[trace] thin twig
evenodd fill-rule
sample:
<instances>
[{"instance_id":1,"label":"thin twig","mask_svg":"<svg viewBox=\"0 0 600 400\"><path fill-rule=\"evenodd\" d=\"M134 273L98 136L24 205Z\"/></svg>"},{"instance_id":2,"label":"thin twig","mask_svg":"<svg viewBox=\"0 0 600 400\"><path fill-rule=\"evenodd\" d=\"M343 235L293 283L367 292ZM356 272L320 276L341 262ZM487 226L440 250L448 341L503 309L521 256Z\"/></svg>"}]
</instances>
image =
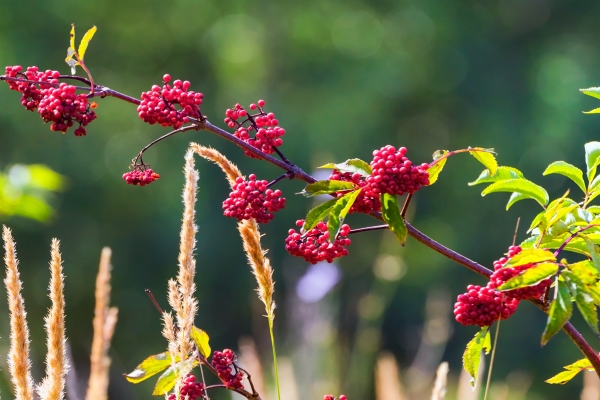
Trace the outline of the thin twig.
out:
<instances>
[{"instance_id":1,"label":"thin twig","mask_svg":"<svg viewBox=\"0 0 600 400\"><path fill-rule=\"evenodd\" d=\"M405 218L410 202L413 196L412 192L411 194L410 192L407 196L402 209L401 212L402 219L403 218Z\"/></svg>"}]
</instances>

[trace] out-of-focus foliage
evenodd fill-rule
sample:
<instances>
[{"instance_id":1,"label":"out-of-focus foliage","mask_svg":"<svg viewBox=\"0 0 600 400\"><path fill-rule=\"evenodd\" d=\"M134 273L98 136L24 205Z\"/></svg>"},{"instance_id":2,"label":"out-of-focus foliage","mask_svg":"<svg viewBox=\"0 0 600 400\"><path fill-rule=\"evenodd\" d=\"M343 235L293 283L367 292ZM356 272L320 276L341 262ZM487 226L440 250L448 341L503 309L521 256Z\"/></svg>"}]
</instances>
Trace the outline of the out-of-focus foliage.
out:
<instances>
[{"instance_id":1,"label":"out-of-focus foliage","mask_svg":"<svg viewBox=\"0 0 600 400\"><path fill-rule=\"evenodd\" d=\"M581 145L599 138L600 119L580 112L596 108L597 100L581 95L577 89L600 85L599 3L580 0L404 1L347 2L340 0L260 3L243 0L35 1L0 5L0 59L4 65L30 65L70 72L64 61L70 26L99 28L84 57L96 82L137 97L167 74L192 82L191 90L204 92L203 112L215 123L221 123L226 108L265 99L287 131L281 151L307 171L351 158L370 160L372 151L388 144L408 147L408 157L416 163L430 161L434 150L479 146L496 149L499 164L514 166L556 198L577 186L560 175L541 176L549 162L566 160L583 169ZM110 98L98 100L98 119L89 125L87 137L57 134L19 104L19 94L0 84L0 160L5 164L43 164L69 178L70 186L49 226L14 217L9 221L18 245L22 274L27 276L24 292L38 366L45 352L41 322L47 306L47 244L52 236L61 239L66 280L67 331L77 368L85 372L92 329L94 279L100 249L107 244L113 249L113 302L120 310L112 351L111 398L146 399L152 391L152 383L129 385L120 374L131 371L145 356L165 351L159 317L143 290L149 287L164 307L167 279L176 273L181 204L183 154L190 140L217 147L238 164L244 174L256 173L259 179L275 179L281 171L246 157L234 146L204 132L183 133L151 149L144 157L162 179L144 188L127 186L120 177L132 159L145 144L167 131L144 123L136 116L136 107ZM397 358L407 392L430 393L430 378L442 359L450 362L450 382L456 382L464 346L477 332L450 321L452 302L468 283L481 284L484 280L409 238L402 248L390 232L374 232L353 236L349 256L333 265L311 267L284 252L284 238L288 229L318 203L293 194L305 187L301 182L284 180L279 184L289 202L262 231L275 270L277 313L275 325L279 354L288 360L282 377L283 393L299 393L301 398L319 399L325 393L346 393L352 399L372 398L374 361L381 350L391 350ZM198 283L200 315L196 323L208 332L213 349L236 348L240 336L253 336L262 355L265 371L270 371L268 335L234 222L222 216L221 203L230 189L215 165L199 160L200 184L198 207ZM481 189L467 186L481 171L480 164L459 156L448 163L436 184L419 192L411 203L407 220L442 243L489 267L510 245L518 216L530 221L538 210L536 202L518 202L505 212L506 196L480 196ZM538 342L547 316L525 303L509 320L502 322L492 381L510 388L510 393L529 387L528 399L575 398L580 387L579 376L563 387L542 382L581 356L573 344L561 332L542 350ZM7 344L7 320L0 315L0 357ZM370 218L352 215L345 220L354 228L373 223ZM576 315L573 320L597 349L597 339L585 332L586 322ZM4 378L0 392L10 393ZM0 295L0 310L5 309L5 297ZM522 226L517 241L526 237Z\"/></svg>"},{"instance_id":2,"label":"out-of-focus foliage","mask_svg":"<svg viewBox=\"0 0 600 400\"><path fill-rule=\"evenodd\" d=\"M44 165L29 165L15 164L9 168L6 172L0 172L0 218L5 220L12 215L20 216L42 222L48 222L54 215L54 210L48 201L52 199L52 192L62 192L65 187L65 177L61 175Z\"/></svg>"}]
</instances>

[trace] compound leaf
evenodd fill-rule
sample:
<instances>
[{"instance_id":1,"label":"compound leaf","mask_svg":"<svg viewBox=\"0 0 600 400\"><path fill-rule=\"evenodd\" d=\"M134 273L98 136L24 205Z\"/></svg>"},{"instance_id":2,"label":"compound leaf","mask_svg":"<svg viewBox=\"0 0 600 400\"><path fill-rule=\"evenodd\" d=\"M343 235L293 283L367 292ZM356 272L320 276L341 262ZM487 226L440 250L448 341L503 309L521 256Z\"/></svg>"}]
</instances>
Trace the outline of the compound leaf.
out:
<instances>
[{"instance_id":1,"label":"compound leaf","mask_svg":"<svg viewBox=\"0 0 600 400\"><path fill-rule=\"evenodd\" d=\"M356 187L355 183L350 182L331 180L321 180L314 183L307 185L304 190L300 193L307 197L325 194L330 194L341 191L346 191L355 189Z\"/></svg>"},{"instance_id":2,"label":"compound leaf","mask_svg":"<svg viewBox=\"0 0 600 400\"><path fill-rule=\"evenodd\" d=\"M482 191L482 197L490 193L501 192L516 192L530 196L530 198L534 199L543 207L548 203L549 199L548 194L544 188L526 179L508 179L510 180L499 181L492 184Z\"/></svg>"},{"instance_id":3,"label":"compound leaf","mask_svg":"<svg viewBox=\"0 0 600 400\"><path fill-rule=\"evenodd\" d=\"M511 167L503 166L499 166L495 174L491 174L489 169L484 170L476 180L467 184L471 186L483 183L491 183L504 180L514 179L518 179L523 178L522 172L515 168Z\"/></svg>"},{"instance_id":4,"label":"compound leaf","mask_svg":"<svg viewBox=\"0 0 600 400\"><path fill-rule=\"evenodd\" d=\"M512 257L504 266L504 268L521 266L526 264L542 262L551 261L556 261L556 258L553 253L548 250L544 249L535 249L531 249L523 250L518 254Z\"/></svg>"},{"instance_id":5,"label":"compound leaf","mask_svg":"<svg viewBox=\"0 0 600 400\"><path fill-rule=\"evenodd\" d=\"M350 209L354 203L357 197L361 193L361 188L345 195L337 200L337 201L331 209L329 214L328 223L329 238L332 244L337 236L340 228L342 224Z\"/></svg>"},{"instance_id":6,"label":"compound leaf","mask_svg":"<svg viewBox=\"0 0 600 400\"><path fill-rule=\"evenodd\" d=\"M551 378L545 381L546 383L555 384L564 384L571 380L575 376L580 372L587 369L589 371L595 371L587 357L579 360L572 364L562 367L567 371L563 371Z\"/></svg>"},{"instance_id":7,"label":"compound leaf","mask_svg":"<svg viewBox=\"0 0 600 400\"><path fill-rule=\"evenodd\" d=\"M319 167L318 168L338 169L341 172L359 173L361 175L366 177L372 174L372 169L370 165L364 161L360 159L349 159L342 163L329 163Z\"/></svg>"}]
</instances>

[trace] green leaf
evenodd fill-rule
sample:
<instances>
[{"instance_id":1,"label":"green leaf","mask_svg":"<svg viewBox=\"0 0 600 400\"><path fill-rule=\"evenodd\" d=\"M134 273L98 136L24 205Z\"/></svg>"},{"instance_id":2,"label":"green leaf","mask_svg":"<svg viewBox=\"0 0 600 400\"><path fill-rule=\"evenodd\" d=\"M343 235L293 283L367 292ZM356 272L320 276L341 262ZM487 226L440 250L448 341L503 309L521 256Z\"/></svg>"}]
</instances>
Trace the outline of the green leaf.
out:
<instances>
[{"instance_id":1,"label":"green leaf","mask_svg":"<svg viewBox=\"0 0 600 400\"><path fill-rule=\"evenodd\" d=\"M548 203L549 199L548 194L544 188L526 179L511 179L509 180L499 181L492 184L482 191L482 197L490 193L501 192L518 192L529 196L537 201L543 207Z\"/></svg>"},{"instance_id":2,"label":"green leaf","mask_svg":"<svg viewBox=\"0 0 600 400\"><path fill-rule=\"evenodd\" d=\"M600 87L589 87L591 88L584 89L580 89L581 92L586 95L600 99Z\"/></svg>"},{"instance_id":3,"label":"green leaf","mask_svg":"<svg viewBox=\"0 0 600 400\"><path fill-rule=\"evenodd\" d=\"M587 211L596 215L600 214L600 206L596 205L595 205L587 208Z\"/></svg>"},{"instance_id":4,"label":"green leaf","mask_svg":"<svg viewBox=\"0 0 600 400\"><path fill-rule=\"evenodd\" d=\"M498 165L493 153L493 149L473 148L472 151L469 151L470 154L487 168L492 176L497 173Z\"/></svg>"},{"instance_id":5,"label":"green leaf","mask_svg":"<svg viewBox=\"0 0 600 400\"><path fill-rule=\"evenodd\" d=\"M344 191L353 190L357 187L354 183L350 182L331 180L322 180L317 182L307 185L305 189L300 193L307 197L310 197L318 195L335 193L340 191Z\"/></svg>"},{"instance_id":6,"label":"green leaf","mask_svg":"<svg viewBox=\"0 0 600 400\"><path fill-rule=\"evenodd\" d=\"M593 332L597 334L599 333L598 326L598 317L596 307L594 300L590 295L585 292L585 288L578 287L576 292L575 301L578 308L584 318L593 331Z\"/></svg>"},{"instance_id":7,"label":"green leaf","mask_svg":"<svg viewBox=\"0 0 600 400\"><path fill-rule=\"evenodd\" d=\"M600 270L600 250L598 247L590 237L590 235L586 235L580 234L579 238L583 238L585 242L594 266L599 272Z\"/></svg>"},{"instance_id":8,"label":"green leaf","mask_svg":"<svg viewBox=\"0 0 600 400\"><path fill-rule=\"evenodd\" d=\"M469 373L472 378L471 381L471 385L475 386L478 375L482 351L488 354L491 348L491 342L488 327L483 327L467 345L463 357L463 365L465 370Z\"/></svg>"},{"instance_id":9,"label":"green leaf","mask_svg":"<svg viewBox=\"0 0 600 400\"><path fill-rule=\"evenodd\" d=\"M505 180L514 179L518 179L523 178L522 172L515 168L504 166L499 166L495 174L491 175L489 169L484 170L476 180L467 184L471 186L483 183L491 183L500 181Z\"/></svg>"},{"instance_id":10,"label":"green leaf","mask_svg":"<svg viewBox=\"0 0 600 400\"><path fill-rule=\"evenodd\" d=\"M155 396L159 396L167 394L176 384L177 376L179 372L179 364L175 365L171 365L159 378L154 388L152 395Z\"/></svg>"},{"instance_id":11,"label":"green leaf","mask_svg":"<svg viewBox=\"0 0 600 400\"><path fill-rule=\"evenodd\" d=\"M385 193L381 194L382 214L384 220L389 226L390 230L395 234L398 241L404 246L408 232L400 211L396 196Z\"/></svg>"},{"instance_id":12,"label":"green leaf","mask_svg":"<svg viewBox=\"0 0 600 400\"><path fill-rule=\"evenodd\" d=\"M33 164L26 167L30 177L28 184L28 186L57 192L64 191L66 184L66 180L64 176L56 172L44 165L38 164Z\"/></svg>"},{"instance_id":13,"label":"green leaf","mask_svg":"<svg viewBox=\"0 0 600 400\"><path fill-rule=\"evenodd\" d=\"M434 184L438 179L439 175L446 164L447 158L444 158L429 168L427 171L429 174L429 185ZM449 152L446 150L437 150L433 155L433 161L437 160L447 154Z\"/></svg>"},{"instance_id":14,"label":"green leaf","mask_svg":"<svg viewBox=\"0 0 600 400\"><path fill-rule=\"evenodd\" d=\"M598 272L590 260L585 260L571 264L567 264L568 270L572 272L582 283L587 284L595 284L598 277Z\"/></svg>"},{"instance_id":15,"label":"green leaf","mask_svg":"<svg viewBox=\"0 0 600 400\"><path fill-rule=\"evenodd\" d=\"M342 172L358 173L359 174L366 177L372 175L372 169L370 165L364 161L360 159L349 159L342 163L329 163L319 167L318 168L336 169Z\"/></svg>"},{"instance_id":16,"label":"green leaf","mask_svg":"<svg viewBox=\"0 0 600 400\"><path fill-rule=\"evenodd\" d=\"M556 261L554 254L548 250L544 249L526 249L528 250L523 250L518 254L512 257L504 266L504 268L514 267L521 266L526 264L543 262L550 261Z\"/></svg>"},{"instance_id":17,"label":"green leaf","mask_svg":"<svg viewBox=\"0 0 600 400\"><path fill-rule=\"evenodd\" d=\"M556 297L551 304L547 323L541 339L541 344L544 345L549 341L551 337L561 330L565 323L570 319L572 312L571 293L563 280L559 278L557 281Z\"/></svg>"},{"instance_id":18,"label":"green leaf","mask_svg":"<svg viewBox=\"0 0 600 400\"><path fill-rule=\"evenodd\" d=\"M526 270L522 273L510 279L498 288L500 291L516 289L535 285L557 273L558 269L558 265L555 263L540 263Z\"/></svg>"},{"instance_id":19,"label":"green leaf","mask_svg":"<svg viewBox=\"0 0 600 400\"><path fill-rule=\"evenodd\" d=\"M575 376L580 372L586 369L589 371L595 371L590 361L586 358L584 358L579 360L572 364L563 367L566 371L561 372L553 377L545 381L546 383L555 384L564 384L571 380Z\"/></svg>"},{"instance_id":20,"label":"green leaf","mask_svg":"<svg viewBox=\"0 0 600 400\"><path fill-rule=\"evenodd\" d=\"M170 366L174 360L168 351L160 354L153 355L147 358L131 372L127 374L124 374L125 378L130 382L136 384L141 382L157 374Z\"/></svg>"},{"instance_id":21,"label":"green leaf","mask_svg":"<svg viewBox=\"0 0 600 400\"><path fill-rule=\"evenodd\" d=\"M207 333L201 329L193 326L191 334L191 337L200 353L204 358L208 358L211 354L211 348L209 344L209 337Z\"/></svg>"},{"instance_id":22,"label":"green leaf","mask_svg":"<svg viewBox=\"0 0 600 400\"><path fill-rule=\"evenodd\" d=\"M528 195L521 193L513 192L515 193L512 193L506 206L506 210L508 211L512 205L513 205L519 201L527 199L536 199Z\"/></svg>"},{"instance_id":23,"label":"green leaf","mask_svg":"<svg viewBox=\"0 0 600 400\"><path fill-rule=\"evenodd\" d=\"M332 244L334 242L338 234L340 228L344 220L353 204L360 193L362 189L359 189L345 195L337 200L335 204L331 209L328 220L328 224L329 238Z\"/></svg>"},{"instance_id":24,"label":"green leaf","mask_svg":"<svg viewBox=\"0 0 600 400\"><path fill-rule=\"evenodd\" d=\"M309 211L305 219L305 222L302 228L304 232L307 232L314 228L318 223L326 218L329 214L332 208L339 199L335 198L325 202L321 204Z\"/></svg>"},{"instance_id":25,"label":"green leaf","mask_svg":"<svg viewBox=\"0 0 600 400\"><path fill-rule=\"evenodd\" d=\"M584 145L585 149L585 156L587 169L587 173L588 181L591 182L595 176L597 167L600 162L600 142L594 141L593 142L589 142Z\"/></svg>"},{"instance_id":26,"label":"green leaf","mask_svg":"<svg viewBox=\"0 0 600 400\"><path fill-rule=\"evenodd\" d=\"M586 192L585 183L583 179L583 171L580 169L570 164L563 161L557 161L550 164L543 173L544 176L551 174L559 174L567 177L577 184L577 185L584 193Z\"/></svg>"}]
</instances>

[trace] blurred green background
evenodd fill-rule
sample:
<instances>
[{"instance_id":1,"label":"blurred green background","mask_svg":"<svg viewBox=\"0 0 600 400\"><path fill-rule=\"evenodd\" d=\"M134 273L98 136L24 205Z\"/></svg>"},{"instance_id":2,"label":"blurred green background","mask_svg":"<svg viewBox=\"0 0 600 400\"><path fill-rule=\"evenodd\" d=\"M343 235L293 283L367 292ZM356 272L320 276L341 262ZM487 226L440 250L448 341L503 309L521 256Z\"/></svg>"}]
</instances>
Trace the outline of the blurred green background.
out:
<instances>
[{"instance_id":1,"label":"blurred green background","mask_svg":"<svg viewBox=\"0 0 600 400\"><path fill-rule=\"evenodd\" d=\"M192 90L204 92L203 113L221 127L225 108L264 99L287 131L281 151L309 173L322 164L357 157L370 160L372 150L387 144L408 147L411 161L426 162L435 150L479 146L496 148L500 164L514 166L558 197L571 185L560 177L541 177L547 163L561 159L583 168L583 143L598 139L600 119L580 112L597 107L597 101L579 94L579 88L599 85L600 3L580 0L424 1L285 1L264 3L241 0L106 1L40 0L0 5L0 59L3 65L34 65L69 73L65 60L70 24L75 22L78 40L92 24L99 28L86 53L86 63L98 83L137 97L167 74L192 81ZM92 330L94 280L102 246L113 248L113 304L119 308L119 320L113 341L110 398L149 399L153 383L131 385L121 377L148 355L165 351L159 316L143 291L148 287L165 306L166 281L175 275L182 204L183 155L190 140L215 147L234 160L245 174L256 173L260 179L275 179L281 172L268 164L245 157L239 148L206 132L185 132L150 149L143 159L162 175L159 181L143 188L126 185L120 177L141 147L168 130L144 124L136 115L136 106L110 98L99 100L98 119L90 124L86 138L56 133L19 104L19 95L4 84L0 97L0 168L7 171L15 164L44 164L67 178L66 190L43 198L57 211L47 224L8 214L0 219L14 229L32 338L34 376L42 377L45 346L42 318L47 307L48 251L51 237L61 239L66 279L67 327L79 378L85 381ZM453 300L470 284L484 284L484 280L411 239L403 249L387 231L353 235L350 255L332 267L309 268L303 260L291 258L282 246L288 229L315 204L295 194L304 187L300 181L282 181L281 185L289 204L261 232L276 272L276 330L285 399L320 399L326 393L345 393L353 400L375 398L374 361L383 350L395 354L406 398L428 398L433 373L442 359L450 363L449 399L455 399L463 349L477 329L456 324L451 316ZM274 399L266 319L254 292L255 282L247 267L234 221L221 216L221 202L229 191L221 170L199 158L200 187L197 211L199 325L209 333L213 349L248 347L254 342L261 356L269 400ZM481 187L467 187L483 168L472 157L452 157L437 184L420 192L413 201L408 220L432 238L489 267L511 244L517 217L522 217L519 241L539 206L532 201L519 203L506 213L507 193L480 198ZM501 326L493 378L496 399L578 399L583 384L581 375L565 386L551 386L542 382L582 355L562 332L543 349L538 345L546 317L531 304L522 304L518 312ZM11 399L5 356L8 344L8 313L0 312L0 394ZM573 320L596 349L599 344L577 314ZM354 228L376 222L361 215L347 220ZM228 393L215 392L211 399L231 398ZM6 310L5 296L0 296L0 309Z\"/></svg>"}]
</instances>

